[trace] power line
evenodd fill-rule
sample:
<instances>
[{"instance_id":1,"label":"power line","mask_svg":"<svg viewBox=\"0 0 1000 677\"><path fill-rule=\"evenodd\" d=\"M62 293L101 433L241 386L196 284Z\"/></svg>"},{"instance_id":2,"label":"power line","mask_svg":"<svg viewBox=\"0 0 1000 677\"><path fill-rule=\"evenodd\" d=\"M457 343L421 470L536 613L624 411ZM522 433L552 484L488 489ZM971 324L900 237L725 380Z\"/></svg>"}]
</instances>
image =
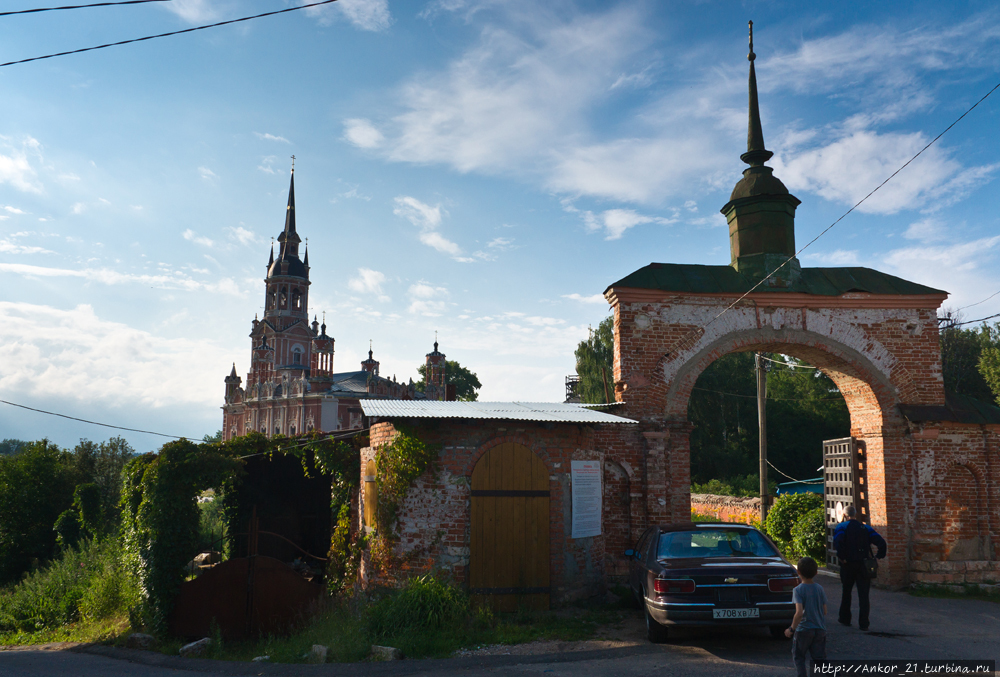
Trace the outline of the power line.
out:
<instances>
[{"instance_id":1,"label":"power line","mask_svg":"<svg viewBox=\"0 0 1000 677\"><path fill-rule=\"evenodd\" d=\"M844 400L843 396L832 398L780 398L767 396L767 399L771 401L792 401L796 402L811 401L839 401ZM715 390L703 388L695 386L692 390L695 390L729 396L753 399L757 399L757 395L746 395Z\"/></svg>"},{"instance_id":2,"label":"power line","mask_svg":"<svg viewBox=\"0 0 1000 677\"><path fill-rule=\"evenodd\" d=\"M120 0L111 2L102 2L82 5L62 6L9 11L0 12L0 17L5 16L34 13L63 10L69 10L90 8L111 6L143 4L153 2L165 2L171 0Z\"/></svg>"},{"instance_id":3,"label":"power line","mask_svg":"<svg viewBox=\"0 0 1000 677\"><path fill-rule=\"evenodd\" d=\"M100 426L121 430L160 436L175 439L196 439L193 437L177 436L156 432L107 424L48 411L34 408L0 399L0 403L40 413Z\"/></svg>"},{"instance_id":4,"label":"power line","mask_svg":"<svg viewBox=\"0 0 1000 677\"><path fill-rule=\"evenodd\" d=\"M321 0L321 1L245 17L164 33L95 46L3 63L0 63L0 67L4 67L63 56L75 54L128 44L187 33L251 20L333 3L337 0Z\"/></svg>"},{"instance_id":5,"label":"power line","mask_svg":"<svg viewBox=\"0 0 1000 677\"><path fill-rule=\"evenodd\" d=\"M973 307L981 304L986 302L1000 294L1000 289L989 296L982 300L978 302L959 308L955 311L956 313L967 308Z\"/></svg>"},{"instance_id":6,"label":"power line","mask_svg":"<svg viewBox=\"0 0 1000 677\"><path fill-rule=\"evenodd\" d=\"M763 278L704 325L691 330L668 350L657 364L657 368L662 361L698 331L702 332L726 313L732 309L763 284L855 210L921 155L998 89L1000 89L1000 81L998 83L914 155L871 191L810 241Z\"/></svg>"},{"instance_id":7,"label":"power line","mask_svg":"<svg viewBox=\"0 0 1000 677\"><path fill-rule=\"evenodd\" d=\"M955 327L969 324L973 324L1000 317L1000 313L998 313L993 315L982 318L975 320L953 323L946 326L945 329L951 328Z\"/></svg>"},{"instance_id":8,"label":"power line","mask_svg":"<svg viewBox=\"0 0 1000 677\"><path fill-rule=\"evenodd\" d=\"M819 484L824 483L821 481L807 481L796 479L785 473L773 465L770 460L767 460L768 465L777 472L790 480L804 484Z\"/></svg>"},{"instance_id":9,"label":"power line","mask_svg":"<svg viewBox=\"0 0 1000 677\"><path fill-rule=\"evenodd\" d=\"M761 354L761 358L765 360L784 367L793 368L803 369L815 371L820 369L816 367L805 365L799 365L773 359Z\"/></svg>"}]
</instances>

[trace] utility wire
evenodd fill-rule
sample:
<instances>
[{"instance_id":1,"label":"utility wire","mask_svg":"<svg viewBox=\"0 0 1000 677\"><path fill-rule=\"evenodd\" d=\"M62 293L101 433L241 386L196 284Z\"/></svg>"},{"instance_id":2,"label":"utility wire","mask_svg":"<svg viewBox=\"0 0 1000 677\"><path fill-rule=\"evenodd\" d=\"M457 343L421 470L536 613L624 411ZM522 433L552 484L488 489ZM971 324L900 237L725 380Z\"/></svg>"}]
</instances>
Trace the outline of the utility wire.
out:
<instances>
[{"instance_id":1,"label":"utility wire","mask_svg":"<svg viewBox=\"0 0 1000 677\"><path fill-rule=\"evenodd\" d=\"M337 0L322 0L316 2L274 11L268 12L186 29L153 35L90 47L2 63L0 63L0 67L3 67L80 53L149 40L183 34L202 30L251 20L333 3Z\"/></svg>"},{"instance_id":2,"label":"utility wire","mask_svg":"<svg viewBox=\"0 0 1000 677\"><path fill-rule=\"evenodd\" d=\"M86 423L115 429L148 434L160 436L175 439L197 439L194 437L177 436L156 432L107 424L57 413L34 408L0 399L0 403L36 412Z\"/></svg>"},{"instance_id":3,"label":"utility wire","mask_svg":"<svg viewBox=\"0 0 1000 677\"><path fill-rule=\"evenodd\" d=\"M143 4L153 2L166 2L171 0L121 0L117 1L93 3L92 4L38 8L21 10L0 12L0 17L5 16L34 13L51 11L80 9L111 6Z\"/></svg>"},{"instance_id":4,"label":"utility wire","mask_svg":"<svg viewBox=\"0 0 1000 677\"><path fill-rule=\"evenodd\" d=\"M1000 89L1000 83L998 83L914 155L849 209L770 273L763 278L704 325L691 330L664 353L664 358L672 353L697 331L703 331L732 309L763 284L855 210L921 155L998 89Z\"/></svg>"},{"instance_id":5,"label":"utility wire","mask_svg":"<svg viewBox=\"0 0 1000 677\"><path fill-rule=\"evenodd\" d=\"M766 399L770 401L792 401L796 402L813 401L833 401L844 400L843 396L832 398L780 398L768 396ZM692 390L695 390L729 396L753 399L757 399L757 395L746 395L715 390L708 389L695 386Z\"/></svg>"},{"instance_id":6,"label":"utility wire","mask_svg":"<svg viewBox=\"0 0 1000 677\"><path fill-rule=\"evenodd\" d=\"M967 308L973 307L981 304L986 302L1000 294L1000 289L989 296L982 300L978 302L959 308L955 311L956 313Z\"/></svg>"},{"instance_id":7,"label":"utility wire","mask_svg":"<svg viewBox=\"0 0 1000 677\"><path fill-rule=\"evenodd\" d=\"M818 481L809 481L801 480L794 478L775 467L771 461L767 460L768 465L777 472L790 480L804 484L820 484L824 482L822 480Z\"/></svg>"},{"instance_id":8,"label":"utility wire","mask_svg":"<svg viewBox=\"0 0 1000 677\"><path fill-rule=\"evenodd\" d=\"M820 369L816 367L805 365L800 365L794 364L784 361L775 360L766 356L762 354L759 356L763 359L778 365L790 368L794 368L810 370L815 371Z\"/></svg>"},{"instance_id":9,"label":"utility wire","mask_svg":"<svg viewBox=\"0 0 1000 677\"><path fill-rule=\"evenodd\" d=\"M960 326L969 324L973 324L1000 317L1000 313L996 314L975 320L954 323L946 325L944 328L947 329Z\"/></svg>"}]
</instances>

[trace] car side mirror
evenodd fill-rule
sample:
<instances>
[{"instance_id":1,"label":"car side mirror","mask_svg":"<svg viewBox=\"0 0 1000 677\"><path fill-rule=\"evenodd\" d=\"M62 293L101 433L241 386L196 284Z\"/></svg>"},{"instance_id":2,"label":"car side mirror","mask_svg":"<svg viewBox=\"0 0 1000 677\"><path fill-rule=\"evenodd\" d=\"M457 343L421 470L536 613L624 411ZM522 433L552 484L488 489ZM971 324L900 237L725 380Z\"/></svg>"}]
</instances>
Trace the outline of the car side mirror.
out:
<instances>
[{"instance_id":1,"label":"car side mirror","mask_svg":"<svg viewBox=\"0 0 1000 677\"><path fill-rule=\"evenodd\" d=\"M636 556L637 552L633 549L628 549L624 551L624 556L628 558L632 558Z\"/></svg>"}]
</instances>

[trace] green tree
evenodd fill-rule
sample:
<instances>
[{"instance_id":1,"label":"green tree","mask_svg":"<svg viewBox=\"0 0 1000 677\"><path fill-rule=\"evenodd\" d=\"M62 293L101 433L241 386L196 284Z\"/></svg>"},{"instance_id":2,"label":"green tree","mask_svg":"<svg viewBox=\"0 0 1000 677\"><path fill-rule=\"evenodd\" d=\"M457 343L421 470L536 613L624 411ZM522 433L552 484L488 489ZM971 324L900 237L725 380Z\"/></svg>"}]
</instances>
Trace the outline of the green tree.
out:
<instances>
[{"instance_id":1,"label":"green tree","mask_svg":"<svg viewBox=\"0 0 1000 677\"><path fill-rule=\"evenodd\" d=\"M985 349L996 349L997 343L994 331L985 326L974 328L946 327L939 331L944 387L947 392L971 396L982 401L989 402L993 400L996 392L990 385L983 370L981 358Z\"/></svg>"},{"instance_id":2,"label":"green tree","mask_svg":"<svg viewBox=\"0 0 1000 677\"><path fill-rule=\"evenodd\" d=\"M456 399L460 401L476 401L478 397L478 391L482 386L476 374L463 366L458 361L446 360L445 379L446 384L454 384L456 391ZM417 391L424 392L426 387L426 365L420 365L417 370L421 378L415 385Z\"/></svg>"},{"instance_id":3,"label":"green tree","mask_svg":"<svg viewBox=\"0 0 1000 677\"><path fill-rule=\"evenodd\" d=\"M20 452L20 450L29 444L28 442L19 439L7 438L0 441L0 456L10 455L14 455Z\"/></svg>"},{"instance_id":4,"label":"green tree","mask_svg":"<svg viewBox=\"0 0 1000 677\"><path fill-rule=\"evenodd\" d=\"M60 515L72 506L74 488L78 477L73 456L45 440L27 444L16 456L0 456L0 586L15 581L35 563L50 559L55 554L56 536L53 526Z\"/></svg>"},{"instance_id":5,"label":"green tree","mask_svg":"<svg viewBox=\"0 0 1000 677\"><path fill-rule=\"evenodd\" d=\"M223 430L219 429L216 433L209 435L210 434L203 435L202 441L206 443L218 443L223 441Z\"/></svg>"},{"instance_id":6,"label":"green tree","mask_svg":"<svg viewBox=\"0 0 1000 677\"><path fill-rule=\"evenodd\" d=\"M689 399L688 418L694 426L691 435L691 476L694 483L706 483L712 480L728 480L757 473L759 469L758 422L756 403L756 380L753 353L731 353L718 359L701 374ZM822 440L848 436L850 429L850 416L843 398L832 381L818 370L801 368L801 362L775 354L768 375L767 410L768 432L768 457L773 465L797 479L809 479L818 476L816 468L822 464ZM783 482L788 480L771 468L768 479Z\"/></svg>"},{"instance_id":7,"label":"green tree","mask_svg":"<svg viewBox=\"0 0 1000 677\"><path fill-rule=\"evenodd\" d=\"M613 369L614 347L614 316L607 316L598 326L596 330L591 332L587 340L581 341L575 351L576 363L576 370L579 380L575 391L583 403L605 403L614 401L614 384Z\"/></svg>"},{"instance_id":8,"label":"green tree","mask_svg":"<svg viewBox=\"0 0 1000 677\"><path fill-rule=\"evenodd\" d=\"M84 439L75 447L73 455L78 476L77 484L93 483L98 487L104 518L104 529L113 530L118 523L123 467L137 454L123 437L114 437L105 442L97 443Z\"/></svg>"}]
</instances>

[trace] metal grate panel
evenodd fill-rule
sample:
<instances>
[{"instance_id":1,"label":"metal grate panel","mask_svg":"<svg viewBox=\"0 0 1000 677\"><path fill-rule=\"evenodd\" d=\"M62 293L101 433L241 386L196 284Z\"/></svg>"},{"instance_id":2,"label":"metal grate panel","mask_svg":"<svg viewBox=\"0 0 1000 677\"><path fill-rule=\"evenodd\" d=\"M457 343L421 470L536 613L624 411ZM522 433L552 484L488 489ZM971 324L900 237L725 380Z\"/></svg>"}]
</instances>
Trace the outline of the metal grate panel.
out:
<instances>
[{"instance_id":1,"label":"metal grate panel","mask_svg":"<svg viewBox=\"0 0 1000 677\"><path fill-rule=\"evenodd\" d=\"M826 512L827 540L826 564L830 570L839 570L839 563L833 543L833 530L845 517L842 512L850 505L854 505L862 522L869 523L866 481L866 461L863 445L852 437L823 441L824 475L824 503Z\"/></svg>"}]
</instances>

